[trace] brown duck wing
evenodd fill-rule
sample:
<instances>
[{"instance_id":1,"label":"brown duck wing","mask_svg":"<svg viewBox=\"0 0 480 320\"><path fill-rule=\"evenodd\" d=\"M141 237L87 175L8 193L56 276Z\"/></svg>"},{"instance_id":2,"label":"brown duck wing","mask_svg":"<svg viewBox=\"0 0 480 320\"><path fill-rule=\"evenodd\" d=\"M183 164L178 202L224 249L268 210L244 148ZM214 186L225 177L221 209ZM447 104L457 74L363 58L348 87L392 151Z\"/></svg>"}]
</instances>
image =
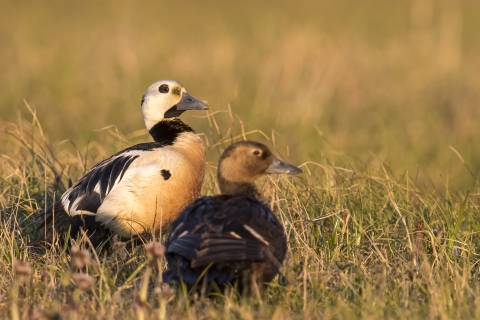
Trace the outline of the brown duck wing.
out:
<instances>
[{"instance_id":1,"label":"brown duck wing","mask_svg":"<svg viewBox=\"0 0 480 320\"><path fill-rule=\"evenodd\" d=\"M170 266L163 276L166 282L181 277L186 283L194 283L203 272L205 268L209 267L207 274L208 280L214 280L220 284L234 280L238 275L252 267L252 263L264 264L269 273L262 276L266 281L270 281L278 272L278 268L285 256L286 250L286 238L282 226L267 206L257 200L246 197L215 196L198 199L184 210L180 217L172 225L172 232L168 239L167 248L167 259Z\"/></svg>"},{"instance_id":2,"label":"brown duck wing","mask_svg":"<svg viewBox=\"0 0 480 320\"><path fill-rule=\"evenodd\" d=\"M200 250L197 250L197 256L192 258L191 267L205 267L212 263L227 263L233 261L241 261L243 260L258 261L265 259L265 246L255 240L239 239L237 237L227 234L204 233L201 243Z\"/></svg>"}]
</instances>

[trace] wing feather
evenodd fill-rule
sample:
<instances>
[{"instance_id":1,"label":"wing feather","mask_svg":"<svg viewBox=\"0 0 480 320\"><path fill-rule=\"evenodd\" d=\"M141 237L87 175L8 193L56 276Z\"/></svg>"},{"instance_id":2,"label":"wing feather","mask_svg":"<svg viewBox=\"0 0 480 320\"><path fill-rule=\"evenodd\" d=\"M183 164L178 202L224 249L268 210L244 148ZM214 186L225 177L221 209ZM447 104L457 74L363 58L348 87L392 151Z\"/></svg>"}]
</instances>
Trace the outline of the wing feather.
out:
<instances>
[{"instance_id":1,"label":"wing feather","mask_svg":"<svg viewBox=\"0 0 480 320\"><path fill-rule=\"evenodd\" d=\"M106 192L108 194L115 184L116 180L125 169L124 169L126 157L122 159L114 162L111 168L110 173L108 176L108 182L105 184L109 186Z\"/></svg>"},{"instance_id":2,"label":"wing feather","mask_svg":"<svg viewBox=\"0 0 480 320\"><path fill-rule=\"evenodd\" d=\"M169 252L178 254L190 260L196 259L196 246L200 243L201 239L201 234L188 234L177 239L168 245L168 250Z\"/></svg>"},{"instance_id":3,"label":"wing feather","mask_svg":"<svg viewBox=\"0 0 480 320\"><path fill-rule=\"evenodd\" d=\"M208 234L208 236L204 235L200 250L198 251L197 256L192 262L192 267L200 267L209 265L211 263L221 263L233 261L245 260L258 261L264 259L264 246L257 241L254 241L236 238L230 235L212 235Z\"/></svg>"},{"instance_id":4,"label":"wing feather","mask_svg":"<svg viewBox=\"0 0 480 320\"><path fill-rule=\"evenodd\" d=\"M78 211L86 211L90 213L95 213L100 205L101 205L101 199L99 194L97 193L92 193L84 198L79 204L76 209Z\"/></svg>"},{"instance_id":5,"label":"wing feather","mask_svg":"<svg viewBox=\"0 0 480 320\"><path fill-rule=\"evenodd\" d=\"M133 147L124 150L100 162L94 166L74 185L62 196L62 202L67 213L71 216L83 213L87 213L95 214L107 195L111 192L115 185L121 182L127 170L133 162L144 154L157 148L157 144L153 143Z\"/></svg>"},{"instance_id":6,"label":"wing feather","mask_svg":"<svg viewBox=\"0 0 480 320\"><path fill-rule=\"evenodd\" d=\"M287 250L286 237L282 225L266 205L255 199L243 197L222 196L205 197L198 199L186 208L172 226L172 231L167 242L167 254L168 268L163 275L165 281L181 278L187 283L193 284L205 271L205 267L209 266L206 275L208 281L213 280L220 284L232 281L239 278L243 272L251 270L253 264L259 264L263 265L261 276L263 281L270 281L278 272L278 267L284 259ZM275 258L276 263L272 262L271 256Z\"/></svg>"}]
</instances>

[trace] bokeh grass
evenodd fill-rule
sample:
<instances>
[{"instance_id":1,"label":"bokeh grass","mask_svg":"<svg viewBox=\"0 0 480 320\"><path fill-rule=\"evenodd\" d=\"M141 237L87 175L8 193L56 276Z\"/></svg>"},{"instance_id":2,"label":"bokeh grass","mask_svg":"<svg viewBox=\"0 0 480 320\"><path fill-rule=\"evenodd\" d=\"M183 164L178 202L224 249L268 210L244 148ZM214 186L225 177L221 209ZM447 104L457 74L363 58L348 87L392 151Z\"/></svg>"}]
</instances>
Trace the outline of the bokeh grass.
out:
<instances>
[{"instance_id":1,"label":"bokeh grass","mask_svg":"<svg viewBox=\"0 0 480 320\"><path fill-rule=\"evenodd\" d=\"M2 123L15 121L18 111L25 112L23 98L35 108L46 132L57 141L70 139L81 145L98 138L93 131L113 124L126 133L142 129L144 125L139 111L141 95L155 80L172 78L181 81L193 95L210 102L213 110L225 109L228 103L245 120L246 130L278 131L290 147L293 155L300 161L321 156L321 152L330 149L369 161L371 153L387 164L397 173L415 172L417 182L442 189L447 177L453 186L474 190L480 162L479 139L480 64L479 5L477 1L420 0L389 2L379 0L357 1L245 1L233 3L212 0L199 2L182 0L177 2L89 1L73 4L57 1L4 2L0 21L0 83L2 90L0 109ZM191 123L200 133L208 129L207 122L195 121ZM473 178L450 147L456 149L474 174ZM0 146L2 152L10 151L12 146L2 139Z\"/></svg>"},{"instance_id":2,"label":"bokeh grass","mask_svg":"<svg viewBox=\"0 0 480 320\"><path fill-rule=\"evenodd\" d=\"M2 317L42 318L60 313L68 318L170 317L247 319L252 318L478 318L478 230L478 177L480 166L480 72L480 5L477 1L413 0L408 2L362 1L245 1L234 3L215 1L137 2L108 0L76 2L2 1L0 16L0 88L0 191L1 236L0 249L0 313ZM26 250L26 245L35 237L33 213L51 204L64 191L69 179L76 180L95 162L131 144L148 139L140 110L140 96L153 81L170 78L181 81L194 96L210 101L211 113L186 113L182 118L200 132L207 146L208 167L202 195L216 193L215 166L222 149L233 139L246 137L266 143L289 162L303 164L305 175L291 179L272 177L260 183L289 233L289 254L284 271L289 283L285 288L273 283L261 300L242 301L232 296L215 302L177 293L164 311L166 293L162 291L153 271L146 299L142 297L146 257L142 246L126 254L94 258L91 266L72 270L70 258L61 247L40 257ZM69 271L90 273L97 282L84 292L67 276ZM14 275L15 259L28 261L33 272L22 280Z\"/></svg>"}]
</instances>

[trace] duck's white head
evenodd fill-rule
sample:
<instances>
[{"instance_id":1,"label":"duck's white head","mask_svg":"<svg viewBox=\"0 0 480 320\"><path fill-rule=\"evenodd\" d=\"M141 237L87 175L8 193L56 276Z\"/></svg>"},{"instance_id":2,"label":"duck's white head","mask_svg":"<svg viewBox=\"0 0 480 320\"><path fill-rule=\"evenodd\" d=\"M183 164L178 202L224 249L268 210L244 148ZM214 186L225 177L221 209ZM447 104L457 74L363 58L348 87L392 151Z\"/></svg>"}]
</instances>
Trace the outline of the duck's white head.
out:
<instances>
[{"instance_id":1,"label":"duck's white head","mask_svg":"<svg viewBox=\"0 0 480 320\"><path fill-rule=\"evenodd\" d=\"M173 80L162 80L156 82L149 87L142 99L141 105L145 123L148 130L149 130L159 122L165 119L177 117L187 110L205 110L209 109L208 103L197 99L188 94L186 90L182 84Z\"/></svg>"}]
</instances>

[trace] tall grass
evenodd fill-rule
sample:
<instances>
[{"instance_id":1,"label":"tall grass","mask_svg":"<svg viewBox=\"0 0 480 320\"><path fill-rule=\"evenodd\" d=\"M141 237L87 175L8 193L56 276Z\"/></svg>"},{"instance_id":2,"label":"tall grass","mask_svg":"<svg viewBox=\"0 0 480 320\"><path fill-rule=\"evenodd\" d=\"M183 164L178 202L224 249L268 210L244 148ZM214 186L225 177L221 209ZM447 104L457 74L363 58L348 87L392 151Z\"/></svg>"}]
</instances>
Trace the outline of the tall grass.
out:
<instances>
[{"instance_id":1,"label":"tall grass","mask_svg":"<svg viewBox=\"0 0 480 320\"><path fill-rule=\"evenodd\" d=\"M150 84L159 79L171 78L181 81L193 95L209 101L214 110L222 110L230 102L233 111L244 119L247 130L259 129L268 132L273 129L281 133L298 160L315 158L326 148L357 156L366 162L372 153L388 164L396 173L415 172L417 183L442 189L447 176L452 186L474 190L480 162L479 132L480 42L478 16L480 6L477 1L417 0L404 2L366 1L290 1L226 3L211 0L198 3L194 1L162 2L148 0L142 4L126 1L86 1L72 5L57 0L46 6L40 2L6 2L2 7L0 23L0 83L2 90L0 101L1 123L16 122L18 110L24 110L23 98L35 108L46 132L57 140L71 139L82 145L96 139L95 130L114 124L125 133L144 128L139 107L142 94ZM207 121L191 122L200 133L208 130ZM473 173L474 179L450 147L457 150ZM1 152L12 149L2 137Z\"/></svg>"},{"instance_id":2,"label":"tall grass","mask_svg":"<svg viewBox=\"0 0 480 320\"><path fill-rule=\"evenodd\" d=\"M111 1L50 2L48 6L39 1L2 3L0 15L0 88L0 255L0 317L5 318L147 318L229 319L366 318L479 318L478 266L480 131L480 72L479 5L477 1L413 0L409 2L361 1L246 1L231 3L212 1L146 2ZM297 178L268 177L259 184L284 225L289 239L289 251L283 270L287 286L272 282L263 296L243 300L232 294L212 300L161 286L158 275L165 263L162 258L152 265L144 247L118 243L114 254L90 253L91 261L81 268L62 246L40 255L28 251L28 243L36 237L34 213L52 204L66 189L69 179L77 180L96 162L131 144L149 139L141 118L140 97L150 83L165 78L180 80L195 97L209 100L212 110L206 114L189 112L181 117L201 133L206 145L208 163L202 195L217 193L216 162L223 149L233 141L247 138L262 141L289 162L301 164L305 173Z\"/></svg>"},{"instance_id":3,"label":"tall grass","mask_svg":"<svg viewBox=\"0 0 480 320\"><path fill-rule=\"evenodd\" d=\"M445 194L417 188L409 173L396 178L386 166L358 163L342 166L342 156L329 151L317 160L303 163L304 175L295 178L269 177L259 183L267 198L285 227L288 236L289 250L282 272L287 284L283 286L274 281L263 295L242 299L233 293L213 300L162 285L158 275L165 265L163 258L152 262L143 246L132 247L128 244L117 243L112 254L89 252L86 266L80 264L76 248L70 256L63 247L55 247L40 256L28 250L27 245L36 235L34 228L34 212L49 205L65 190L69 178L77 179L95 162L105 157L102 144L122 146L131 143L119 132L106 133L102 142L93 141L80 149L69 142L50 142L37 121L22 121L8 126L9 139L15 146L16 153L1 158L1 234L0 253L4 258L0 264L0 294L3 298L0 307L0 316L16 318L49 318L59 315L68 318L185 318L192 319L225 318L237 319L278 318L288 319L303 318L470 318L478 317L478 278L479 214L478 195L450 190L447 184ZM216 159L224 146L235 140L263 135L271 147L281 150L288 147L262 132L245 132L236 115L227 111L223 113L208 113L212 131L205 135L209 159ZM203 194L216 193L215 162L209 162ZM229 129L222 134L216 124L223 114L233 120Z\"/></svg>"}]
</instances>

